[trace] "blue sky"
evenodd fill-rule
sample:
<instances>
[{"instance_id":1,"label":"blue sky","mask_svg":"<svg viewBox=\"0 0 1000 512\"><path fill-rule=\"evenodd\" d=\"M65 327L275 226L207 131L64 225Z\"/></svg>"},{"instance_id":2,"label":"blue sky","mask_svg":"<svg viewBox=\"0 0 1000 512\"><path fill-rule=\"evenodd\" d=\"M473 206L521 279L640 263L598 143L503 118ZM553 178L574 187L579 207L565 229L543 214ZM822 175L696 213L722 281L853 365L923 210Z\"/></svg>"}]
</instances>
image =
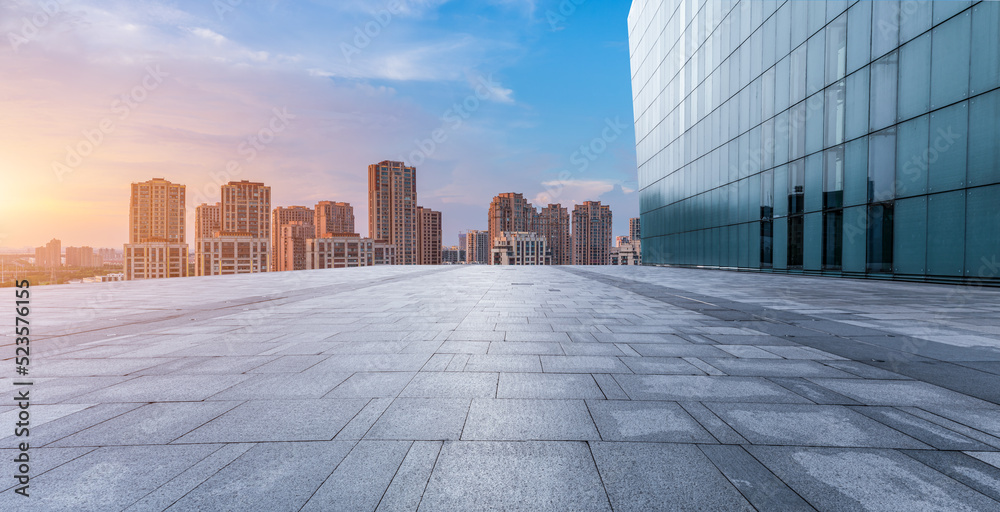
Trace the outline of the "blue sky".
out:
<instances>
[{"instance_id":1,"label":"blue sky","mask_svg":"<svg viewBox=\"0 0 1000 512\"><path fill-rule=\"evenodd\" d=\"M11 224L8 210L0 212L0 245L37 245L57 236L66 245L120 246L127 234L128 183L159 176L188 185L189 208L203 201L216 201L219 178L254 179L271 185L275 205L312 204L320 200L348 201L355 205L359 232L367 233L366 164L400 158L418 166L420 204L443 211L445 244L455 244L459 230L485 229L487 205L497 192L523 192L537 207L549 201L567 205L597 198L613 205L616 235L627 233L627 218L638 215L626 18L628 1L566 0L411 0L398 2L237 0L169 1L63 0L47 22L17 44L0 45L0 68L6 71L0 95L10 112L0 127L16 135L0 142L0 169L5 181L26 192L31 201L6 198L7 208L34 215L33 225ZM15 0L0 5L0 32L24 34L23 19L39 15L41 3ZM165 76L155 89L144 90L126 116L109 108L110 102L136 91L156 69ZM70 154L109 115L116 122L93 152L75 161ZM246 144L269 127L275 112L286 112L286 125L249 157ZM88 213L69 220L57 214L66 204Z\"/></svg>"}]
</instances>

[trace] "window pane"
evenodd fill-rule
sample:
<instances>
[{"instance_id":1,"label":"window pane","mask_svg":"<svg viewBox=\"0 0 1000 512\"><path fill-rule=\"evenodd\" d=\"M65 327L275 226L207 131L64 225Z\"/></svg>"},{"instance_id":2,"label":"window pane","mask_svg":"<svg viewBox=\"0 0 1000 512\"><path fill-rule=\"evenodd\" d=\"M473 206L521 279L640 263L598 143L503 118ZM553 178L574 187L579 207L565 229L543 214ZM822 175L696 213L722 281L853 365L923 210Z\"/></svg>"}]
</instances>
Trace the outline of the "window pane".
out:
<instances>
[{"instance_id":1,"label":"window pane","mask_svg":"<svg viewBox=\"0 0 1000 512\"><path fill-rule=\"evenodd\" d=\"M775 85L774 106L775 112L780 112L786 109L790 104L789 88L790 84L789 74L790 72L790 56L784 56L775 66Z\"/></svg>"},{"instance_id":2,"label":"window pane","mask_svg":"<svg viewBox=\"0 0 1000 512\"><path fill-rule=\"evenodd\" d=\"M964 272L964 249L965 227L965 190L928 196L928 226L927 275L962 276Z\"/></svg>"},{"instance_id":3,"label":"window pane","mask_svg":"<svg viewBox=\"0 0 1000 512\"><path fill-rule=\"evenodd\" d=\"M809 156L805 159L806 174L805 195L806 202L805 207L806 211L813 212L821 210L823 202L823 153L816 153Z\"/></svg>"},{"instance_id":4,"label":"window pane","mask_svg":"<svg viewBox=\"0 0 1000 512\"><path fill-rule=\"evenodd\" d=\"M925 115L904 123L896 127L898 136L896 162L896 197L904 197L925 194L927 190L929 116Z\"/></svg>"},{"instance_id":5,"label":"window pane","mask_svg":"<svg viewBox=\"0 0 1000 512\"><path fill-rule=\"evenodd\" d=\"M772 268L773 264L773 221L763 221L759 223L759 256L758 256L760 268Z\"/></svg>"},{"instance_id":6,"label":"window pane","mask_svg":"<svg viewBox=\"0 0 1000 512\"><path fill-rule=\"evenodd\" d=\"M824 130L824 92L819 92L809 97L806 101L806 141L804 154L810 154L821 150L823 146Z\"/></svg>"},{"instance_id":7,"label":"window pane","mask_svg":"<svg viewBox=\"0 0 1000 512\"><path fill-rule=\"evenodd\" d=\"M962 14L933 29L932 48L931 101L931 107L936 109L953 102L962 100L968 96L970 65L969 59L954 57L970 54L971 10Z\"/></svg>"},{"instance_id":8,"label":"window pane","mask_svg":"<svg viewBox=\"0 0 1000 512\"><path fill-rule=\"evenodd\" d=\"M789 111L786 110L775 117L774 134L774 164L779 165L787 162L789 154L789 133L791 128L789 122Z\"/></svg>"},{"instance_id":9,"label":"window pane","mask_svg":"<svg viewBox=\"0 0 1000 512\"><path fill-rule=\"evenodd\" d=\"M847 123L845 137L848 141L869 133L869 68L865 67L849 76L846 81L847 90L846 113L846 119Z\"/></svg>"},{"instance_id":10,"label":"window pane","mask_svg":"<svg viewBox=\"0 0 1000 512\"><path fill-rule=\"evenodd\" d=\"M894 206L890 203L870 205L868 209L866 246L867 250L867 271L875 273L888 273L892 271L894 244Z\"/></svg>"},{"instance_id":11,"label":"window pane","mask_svg":"<svg viewBox=\"0 0 1000 512\"><path fill-rule=\"evenodd\" d=\"M790 15L791 9L790 4L786 2L781 5L775 15L776 23L776 31L775 54L780 57L787 54L791 47L789 46L791 29L790 24Z\"/></svg>"},{"instance_id":12,"label":"window pane","mask_svg":"<svg viewBox=\"0 0 1000 512\"><path fill-rule=\"evenodd\" d=\"M843 242L843 229L844 213L842 209L823 213L823 224L822 265L824 270L840 270L842 266Z\"/></svg>"},{"instance_id":13,"label":"window pane","mask_svg":"<svg viewBox=\"0 0 1000 512\"><path fill-rule=\"evenodd\" d=\"M796 103L802 100L806 97L806 64L807 50L806 45L802 45L790 54L789 75L789 90L790 104Z\"/></svg>"},{"instance_id":14,"label":"window pane","mask_svg":"<svg viewBox=\"0 0 1000 512\"><path fill-rule=\"evenodd\" d=\"M847 61L847 15L845 14L840 16L832 22L826 28L826 70L825 83L829 84L841 79L846 75Z\"/></svg>"},{"instance_id":15,"label":"window pane","mask_svg":"<svg viewBox=\"0 0 1000 512\"><path fill-rule=\"evenodd\" d=\"M909 0L900 6L902 10L901 16L900 31L900 43L904 43L923 33L931 27L931 15L933 2L929 0Z\"/></svg>"},{"instance_id":16,"label":"window pane","mask_svg":"<svg viewBox=\"0 0 1000 512\"><path fill-rule=\"evenodd\" d=\"M776 194L781 193L784 197L775 197L774 210L775 217L784 216L788 214L788 205L786 189L788 181L788 165L784 165L774 169L774 181Z\"/></svg>"},{"instance_id":17,"label":"window pane","mask_svg":"<svg viewBox=\"0 0 1000 512\"><path fill-rule=\"evenodd\" d=\"M899 88L898 95L898 119L902 120L926 113L929 109L931 40L929 32L907 44L900 49L899 66L899 79L904 86Z\"/></svg>"},{"instance_id":18,"label":"window pane","mask_svg":"<svg viewBox=\"0 0 1000 512\"><path fill-rule=\"evenodd\" d=\"M830 149L824 152L824 169L823 192L823 209L838 208L843 207L844 181L845 149L843 145Z\"/></svg>"},{"instance_id":19,"label":"window pane","mask_svg":"<svg viewBox=\"0 0 1000 512\"><path fill-rule=\"evenodd\" d=\"M925 274L925 263L927 239L927 206L926 195L921 197L899 200L895 202L894 248L893 253L895 258L894 265L894 272L903 274L920 275Z\"/></svg>"},{"instance_id":20,"label":"window pane","mask_svg":"<svg viewBox=\"0 0 1000 512\"><path fill-rule=\"evenodd\" d=\"M938 24L966 8L970 5L971 2L954 0L952 1L939 2L934 2L933 11L933 22Z\"/></svg>"},{"instance_id":21,"label":"window pane","mask_svg":"<svg viewBox=\"0 0 1000 512\"><path fill-rule=\"evenodd\" d=\"M898 45L898 23L899 2L895 0L872 1L872 45L871 58L875 59L890 51Z\"/></svg>"},{"instance_id":22,"label":"window pane","mask_svg":"<svg viewBox=\"0 0 1000 512\"><path fill-rule=\"evenodd\" d=\"M968 102L964 102L930 114L930 152L928 176L928 192L937 192L965 187L966 168L967 164L968 116Z\"/></svg>"},{"instance_id":23,"label":"window pane","mask_svg":"<svg viewBox=\"0 0 1000 512\"><path fill-rule=\"evenodd\" d=\"M796 215L787 218L788 223L787 254L787 268L801 268L803 264L804 220L804 215Z\"/></svg>"},{"instance_id":24,"label":"window pane","mask_svg":"<svg viewBox=\"0 0 1000 512\"><path fill-rule=\"evenodd\" d=\"M821 90L825 84L825 37L824 30L821 30L810 38L807 44L807 87L806 94L812 94Z\"/></svg>"},{"instance_id":25,"label":"window pane","mask_svg":"<svg viewBox=\"0 0 1000 512\"><path fill-rule=\"evenodd\" d=\"M851 35L848 41L848 55L847 64L849 73L866 65L870 62L870 50L871 18L872 2L857 2L848 10L848 29Z\"/></svg>"},{"instance_id":26,"label":"window pane","mask_svg":"<svg viewBox=\"0 0 1000 512\"><path fill-rule=\"evenodd\" d=\"M803 101L789 109L789 160L794 160L803 157L806 153L806 143L807 117L806 102Z\"/></svg>"},{"instance_id":27,"label":"window pane","mask_svg":"<svg viewBox=\"0 0 1000 512\"><path fill-rule=\"evenodd\" d=\"M865 204L868 200L868 138L862 138L850 142L846 144L844 153L845 159L844 182L844 198L845 204L851 206Z\"/></svg>"},{"instance_id":28,"label":"window pane","mask_svg":"<svg viewBox=\"0 0 1000 512\"><path fill-rule=\"evenodd\" d=\"M796 48L806 40L808 27L807 2L797 2L788 2L791 8L791 47Z\"/></svg>"},{"instance_id":29,"label":"window pane","mask_svg":"<svg viewBox=\"0 0 1000 512\"><path fill-rule=\"evenodd\" d=\"M1000 202L1000 185L984 187L967 190L967 212L965 241L966 245L966 258L965 271L967 277L979 279L1000 277L1000 267L998 263L1000 252L1000 217L997 213L996 205Z\"/></svg>"},{"instance_id":30,"label":"window pane","mask_svg":"<svg viewBox=\"0 0 1000 512\"><path fill-rule=\"evenodd\" d=\"M896 119L897 69L898 55L895 52L871 64L870 110L870 127L872 131L878 130L895 123Z\"/></svg>"},{"instance_id":31,"label":"window pane","mask_svg":"<svg viewBox=\"0 0 1000 512\"><path fill-rule=\"evenodd\" d=\"M857 206L843 209L842 262L842 269L846 272L864 272L866 253L865 247L867 222L867 206Z\"/></svg>"},{"instance_id":32,"label":"window pane","mask_svg":"<svg viewBox=\"0 0 1000 512\"><path fill-rule=\"evenodd\" d=\"M788 208L787 211L790 214L799 214L804 212L805 160L798 160L788 164L787 199Z\"/></svg>"},{"instance_id":33,"label":"window pane","mask_svg":"<svg viewBox=\"0 0 1000 512\"><path fill-rule=\"evenodd\" d=\"M984 2L975 6L973 10L972 31L972 40L976 42L976 65L971 68L970 86L971 94L976 94L1000 86L1000 2Z\"/></svg>"},{"instance_id":34,"label":"window pane","mask_svg":"<svg viewBox=\"0 0 1000 512\"><path fill-rule=\"evenodd\" d=\"M830 86L825 92L825 125L824 130L825 136L824 147L828 147L840 144L844 142L845 138L846 104L845 106L846 92L846 82L842 80Z\"/></svg>"},{"instance_id":35,"label":"window pane","mask_svg":"<svg viewBox=\"0 0 1000 512\"><path fill-rule=\"evenodd\" d=\"M774 166L774 154L775 150L774 129L774 119L766 120L762 125L761 134L761 167L766 169Z\"/></svg>"},{"instance_id":36,"label":"window pane","mask_svg":"<svg viewBox=\"0 0 1000 512\"><path fill-rule=\"evenodd\" d=\"M774 219L773 241L777 242L773 245L773 267L776 269L783 269L787 268L787 260L788 248L787 244L788 222L787 218L783 217Z\"/></svg>"},{"instance_id":37,"label":"window pane","mask_svg":"<svg viewBox=\"0 0 1000 512\"><path fill-rule=\"evenodd\" d=\"M869 139L869 155L868 174L869 178L868 195L870 202L879 202L892 199L895 195L895 174L896 132L895 128L891 128L871 135Z\"/></svg>"},{"instance_id":38,"label":"window pane","mask_svg":"<svg viewBox=\"0 0 1000 512\"><path fill-rule=\"evenodd\" d=\"M975 98L970 101L970 118L968 158L968 181L970 186L976 186L995 183L1000 183L1000 142L1000 108L1000 89Z\"/></svg>"},{"instance_id":39,"label":"window pane","mask_svg":"<svg viewBox=\"0 0 1000 512\"><path fill-rule=\"evenodd\" d=\"M803 268L806 270L812 270L816 271L821 270L822 266L823 234L823 214L819 212L806 214L804 218L803 243Z\"/></svg>"}]
</instances>

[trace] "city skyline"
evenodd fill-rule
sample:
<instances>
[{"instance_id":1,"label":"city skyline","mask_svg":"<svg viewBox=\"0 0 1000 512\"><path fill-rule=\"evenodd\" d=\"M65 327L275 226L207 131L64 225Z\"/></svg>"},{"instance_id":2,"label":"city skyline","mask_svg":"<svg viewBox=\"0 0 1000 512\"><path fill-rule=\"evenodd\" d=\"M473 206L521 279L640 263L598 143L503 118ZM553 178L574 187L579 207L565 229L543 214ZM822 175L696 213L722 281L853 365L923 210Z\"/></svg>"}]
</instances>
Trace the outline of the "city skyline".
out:
<instances>
[{"instance_id":1,"label":"city skyline","mask_svg":"<svg viewBox=\"0 0 1000 512\"><path fill-rule=\"evenodd\" d=\"M556 2L497 2L469 7L455 2L405 2L377 37L355 53L342 51L380 12L350 1L324 7L244 4L220 15L209 3L147 3L143 9L124 3L58 2L65 9L23 43L0 45L0 65L15 70L0 86L8 111L0 125L9 136L1 142L0 247L36 247L54 236L73 246L117 247L128 229L119 216L128 206L127 184L157 177L189 185L188 225L194 225L194 206L217 201L218 183L245 179L274 185L274 204L299 205L331 199L355 204L358 226L367 224L365 165L385 159L404 160L422 170L422 206L443 212L445 244L456 244L455 234L477 227L463 220L480 218L495 190L520 189L536 204L600 199L629 216L638 214L625 22L609 25L607 18L623 20L629 4L585 2L564 15ZM0 31L21 34L23 17L30 19L40 8L33 2L6 4ZM483 8L496 23L475 15ZM185 242L195 244L192 229Z\"/></svg>"}]
</instances>

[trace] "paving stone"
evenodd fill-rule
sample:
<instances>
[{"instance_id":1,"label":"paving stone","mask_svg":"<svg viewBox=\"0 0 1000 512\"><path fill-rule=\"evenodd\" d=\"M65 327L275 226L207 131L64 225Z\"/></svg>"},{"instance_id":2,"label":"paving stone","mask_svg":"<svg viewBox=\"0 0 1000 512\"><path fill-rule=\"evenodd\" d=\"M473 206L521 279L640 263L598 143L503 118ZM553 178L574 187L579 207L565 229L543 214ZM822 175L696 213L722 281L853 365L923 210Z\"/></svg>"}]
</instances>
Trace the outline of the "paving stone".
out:
<instances>
[{"instance_id":1,"label":"paving stone","mask_svg":"<svg viewBox=\"0 0 1000 512\"><path fill-rule=\"evenodd\" d=\"M364 407L365 400L327 399L323 400L259 400L247 402L177 439L175 443L298 441L315 441L332 439L342 427ZM267 417L266 423L259 420Z\"/></svg>"},{"instance_id":2,"label":"paving stone","mask_svg":"<svg viewBox=\"0 0 1000 512\"><path fill-rule=\"evenodd\" d=\"M420 511L487 510L534 511L610 511L611 507L587 444L582 442L480 442L458 441L444 444L420 505Z\"/></svg>"},{"instance_id":3,"label":"paving stone","mask_svg":"<svg viewBox=\"0 0 1000 512\"><path fill-rule=\"evenodd\" d=\"M814 361L804 360L762 359L745 359L731 358L709 359L705 358L705 362L729 375L738 376L793 377L816 377L839 378L850 378L855 377L850 374Z\"/></svg>"},{"instance_id":4,"label":"paving stone","mask_svg":"<svg viewBox=\"0 0 1000 512\"><path fill-rule=\"evenodd\" d=\"M355 444L351 442L327 441L325 442L265 443L255 445L181 498L170 508L178 510L220 510L224 509L290 511L299 510ZM267 468L268 478L256 478L263 467ZM252 480L252 485L245 484Z\"/></svg>"},{"instance_id":5,"label":"paving stone","mask_svg":"<svg viewBox=\"0 0 1000 512\"><path fill-rule=\"evenodd\" d=\"M606 398L591 375L583 374L543 374L521 373L501 373L497 392L497 398L532 398L565 399Z\"/></svg>"},{"instance_id":6,"label":"paving stone","mask_svg":"<svg viewBox=\"0 0 1000 512\"><path fill-rule=\"evenodd\" d=\"M632 373L630 369L616 357L608 356L540 356L543 370L548 373Z\"/></svg>"},{"instance_id":7,"label":"paving stone","mask_svg":"<svg viewBox=\"0 0 1000 512\"><path fill-rule=\"evenodd\" d=\"M407 397L442 397L459 398L496 397L498 373L483 373L463 372L461 373L418 373L403 390L400 396Z\"/></svg>"},{"instance_id":8,"label":"paving stone","mask_svg":"<svg viewBox=\"0 0 1000 512\"><path fill-rule=\"evenodd\" d=\"M704 374L701 370L680 358L658 357L623 357L619 359L634 373L639 374L665 374L698 375Z\"/></svg>"},{"instance_id":9,"label":"paving stone","mask_svg":"<svg viewBox=\"0 0 1000 512\"><path fill-rule=\"evenodd\" d=\"M689 443L713 443L717 441L677 404L672 402L650 401L593 400L586 402L603 441L635 441Z\"/></svg>"},{"instance_id":10,"label":"paving stone","mask_svg":"<svg viewBox=\"0 0 1000 512\"><path fill-rule=\"evenodd\" d=\"M831 405L705 403L707 407L751 443L771 445L863 447L906 448L930 448L929 446L869 418L842 406Z\"/></svg>"},{"instance_id":11,"label":"paving stone","mask_svg":"<svg viewBox=\"0 0 1000 512\"><path fill-rule=\"evenodd\" d=\"M915 406L920 407L938 405L954 405L978 408L987 407L996 407L987 402L933 385L922 382L910 381L880 381L853 379L817 379L810 379L817 384L854 399L866 405Z\"/></svg>"},{"instance_id":12,"label":"paving stone","mask_svg":"<svg viewBox=\"0 0 1000 512\"><path fill-rule=\"evenodd\" d=\"M808 403L806 399L762 378L752 377L732 377L661 375L616 375L616 380L630 397L635 400L673 400L758 402L773 403Z\"/></svg>"},{"instance_id":13,"label":"paving stone","mask_svg":"<svg viewBox=\"0 0 1000 512\"><path fill-rule=\"evenodd\" d=\"M992 509L1000 458L1000 292L985 288L964 288L957 304L952 286L650 267L379 267L70 286L45 286L32 307L40 326L32 395L33 488L52 497L38 509L223 510L607 510L690 509L720 510L873 509ZM94 291L128 288L81 314ZM0 423L18 411L0 404ZM0 386L17 391L10 378L0 378ZM13 343L10 335L0 332L0 345Z\"/></svg>"},{"instance_id":14,"label":"paving stone","mask_svg":"<svg viewBox=\"0 0 1000 512\"><path fill-rule=\"evenodd\" d=\"M238 406L241 402L208 401L210 402L172 402L148 404L55 442L50 446L94 446L166 444Z\"/></svg>"},{"instance_id":15,"label":"paving stone","mask_svg":"<svg viewBox=\"0 0 1000 512\"><path fill-rule=\"evenodd\" d=\"M544 440L555 441L578 440L599 440L598 432L583 400L490 399L474 399L462 435L462 440Z\"/></svg>"},{"instance_id":16,"label":"paving stone","mask_svg":"<svg viewBox=\"0 0 1000 512\"><path fill-rule=\"evenodd\" d=\"M412 443L407 441L371 441L363 440L356 445L300 510L305 511L316 511L339 510L347 511L360 510L374 510L391 482Z\"/></svg>"},{"instance_id":17,"label":"paving stone","mask_svg":"<svg viewBox=\"0 0 1000 512\"><path fill-rule=\"evenodd\" d=\"M417 441L412 444L410 448L378 505L377 511L402 511L407 510L416 511L420 502L443 443L439 441Z\"/></svg>"},{"instance_id":18,"label":"paving stone","mask_svg":"<svg viewBox=\"0 0 1000 512\"><path fill-rule=\"evenodd\" d=\"M365 435L365 439L384 440L457 440L461 435L469 410L470 400L463 398L396 398L391 405Z\"/></svg>"},{"instance_id":19,"label":"paving stone","mask_svg":"<svg viewBox=\"0 0 1000 512\"><path fill-rule=\"evenodd\" d=\"M678 510L743 510L750 511L754 509L700 450L693 445L656 443L616 443L601 442L593 444L593 454L613 507L615 511Z\"/></svg>"},{"instance_id":20,"label":"paving stone","mask_svg":"<svg viewBox=\"0 0 1000 512\"><path fill-rule=\"evenodd\" d=\"M487 354L485 355L472 355L464 367L464 371L473 372L542 372L542 367L538 355L497 355Z\"/></svg>"},{"instance_id":21,"label":"paving stone","mask_svg":"<svg viewBox=\"0 0 1000 512\"><path fill-rule=\"evenodd\" d=\"M219 449L220 445L198 445L176 446L165 445L110 447L97 449L31 479L29 487L31 507L37 510L56 511L95 511L122 510L175 477L191 466ZM0 495L0 510L20 510L25 506L24 497L15 494L11 488Z\"/></svg>"},{"instance_id":22,"label":"paving stone","mask_svg":"<svg viewBox=\"0 0 1000 512\"><path fill-rule=\"evenodd\" d=\"M730 445L702 445L698 447L757 510L792 511L811 511L815 510L793 491L741 447Z\"/></svg>"},{"instance_id":23,"label":"paving stone","mask_svg":"<svg viewBox=\"0 0 1000 512\"><path fill-rule=\"evenodd\" d=\"M359 398L396 397L410 382L416 374L409 372L383 372L377 373L361 372L355 374L344 380L325 396L325 398Z\"/></svg>"},{"instance_id":24,"label":"paving stone","mask_svg":"<svg viewBox=\"0 0 1000 512\"><path fill-rule=\"evenodd\" d=\"M995 509L997 502L896 451L871 449L752 446L746 449L813 506L820 510L848 510L857 508L860 502L866 510L879 511L920 510L942 510L967 512Z\"/></svg>"}]
</instances>

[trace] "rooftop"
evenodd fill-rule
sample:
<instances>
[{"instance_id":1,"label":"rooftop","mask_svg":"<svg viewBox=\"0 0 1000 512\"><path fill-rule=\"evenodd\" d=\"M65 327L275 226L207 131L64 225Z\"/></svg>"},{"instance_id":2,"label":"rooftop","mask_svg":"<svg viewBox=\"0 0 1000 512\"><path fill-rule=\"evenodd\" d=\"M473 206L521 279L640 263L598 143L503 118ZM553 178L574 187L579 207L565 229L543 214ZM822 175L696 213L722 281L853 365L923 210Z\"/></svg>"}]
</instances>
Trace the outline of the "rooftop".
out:
<instances>
[{"instance_id":1,"label":"rooftop","mask_svg":"<svg viewBox=\"0 0 1000 512\"><path fill-rule=\"evenodd\" d=\"M1000 291L966 287L643 267L387 267L32 288L30 499L12 494L15 436L3 438L2 510L652 510L842 510L997 510L1000 502ZM2 433L12 432L17 412L7 400L0 408ZM3 377L13 377L13 338L5 334Z\"/></svg>"}]
</instances>

